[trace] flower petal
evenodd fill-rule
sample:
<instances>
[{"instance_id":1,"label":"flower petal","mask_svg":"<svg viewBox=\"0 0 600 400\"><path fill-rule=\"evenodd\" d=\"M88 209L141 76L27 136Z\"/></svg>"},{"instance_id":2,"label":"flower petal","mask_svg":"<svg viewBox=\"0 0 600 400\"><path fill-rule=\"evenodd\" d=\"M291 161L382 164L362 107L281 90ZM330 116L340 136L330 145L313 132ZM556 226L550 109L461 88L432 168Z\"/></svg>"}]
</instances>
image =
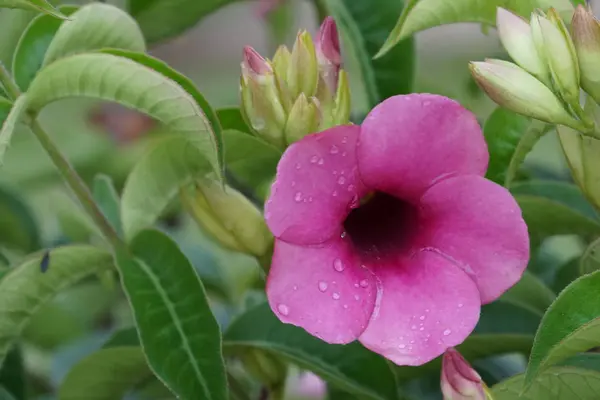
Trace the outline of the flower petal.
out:
<instances>
[{"instance_id":1,"label":"flower petal","mask_svg":"<svg viewBox=\"0 0 600 400\"><path fill-rule=\"evenodd\" d=\"M437 183L424 194L421 200L421 236L418 240L425 245L436 249L463 268L477 284L483 305L493 301L512 286L521 278L529 259L529 240L527 227L522 217L520 207L507 189L481 177L472 175L452 178Z\"/></svg>"},{"instance_id":2,"label":"flower petal","mask_svg":"<svg viewBox=\"0 0 600 400\"><path fill-rule=\"evenodd\" d=\"M487 146L480 128L474 115L454 101L442 96L426 94L407 95L391 97L377 106L371 111L362 124L357 153L359 169L363 182L368 186L407 200L416 199L430 186L440 178L458 174L475 174L483 176L487 168L488 158Z\"/></svg>"},{"instance_id":3,"label":"flower petal","mask_svg":"<svg viewBox=\"0 0 600 400\"><path fill-rule=\"evenodd\" d=\"M281 321L302 327L311 334L329 343L348 343L356 339L364 330L373 311L376 295L376 287L373 275L362 267L348 240L336 238L317 246L303 247L276 240L275 250L267 284L267 296L271 307Z\"/></svg>"},{"instance_id":4,"label":"flower petal","mask_svg":"<svg viewBox=\"0 0 600 400\"><path fill-rule=\"evenodd\" d=\"M457 266L437 253L429 251L419 251L410 258L392 259L382 260L372 268L379 281L380 293L379 303L367 328L359 339L367 348L380 354L399 365L421 365L439 356L448 348L463 342L466 337L472 332L479 318L480 302L478 291L472 279Z\"/></svg>"},{"instance_id":5,"label":"flower petal","mask_svg":"<svg viewBox=\"0 0 600 400\"><path fill-rule=\"evenodd\" d=\"M275 236L287 242L298 244L318 244L342 233L342 223L351 208L358 206L358 201L364 192L364 187L358 175L355 151L357 138L360 131L359 126L340 126L316 134L307 136L287 149L279 163L276 178L271 191L271 195L265 206L265 215L268 226Z\"/></svg>"}]
</instances>

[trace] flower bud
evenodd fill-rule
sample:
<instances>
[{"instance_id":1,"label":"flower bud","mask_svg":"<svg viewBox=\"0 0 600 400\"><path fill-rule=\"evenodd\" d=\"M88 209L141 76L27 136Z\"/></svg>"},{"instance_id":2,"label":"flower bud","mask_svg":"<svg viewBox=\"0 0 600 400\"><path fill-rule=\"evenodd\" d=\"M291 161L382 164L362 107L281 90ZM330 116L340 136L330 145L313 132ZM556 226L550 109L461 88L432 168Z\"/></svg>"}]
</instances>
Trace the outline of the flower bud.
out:
<instances>
[{"instance_id":1,"label":"flower bud","mask_svg":"<svg viewBox=\"0 0 600 400\"><path fill-rule=\"evenodd\" d=\"M486 400L486 392L484 388L484 384L480 376L455 349L451 348L445 351L442 361L441 386L444 400Z\"/></svg>"},{"instance_id":2,"label":"flower bud","mask_svg":"<svg viewBox=\"0 0 600 400\"><path fill-rule=\"evenodd\" d=\"M242 64L241 94L242 100L242 110L249 124L256 133L267 141L277 146L283 146L282 132L286 121L286 114L280 98L279 86L272 68L266 60L250 47L245 47L244 52L244 60Z\"/></svg>"},{"instance_id":3,"label":"flower bud","mask_svg":"<svg viewBox=\"0 0 600 400\"><path fill-rule=\"evenodd\" d=\"M578 58L581 77L581 85L584 90L593 97L596 102L600 102L600 23L594 16L591 11L580 5L577 8L573 17L572 26L572 34L575 47Z\"/></svg>"},{"instance_id":4,"label":"flower bud","mask_svg":"<svg viewBox=\"0 0 600 400\"><path fill-rule=\"evenodd\" d=\"M198 181L193 189L182 191L182 200L184 205L198 224L221 245L226 248L259 257L267 253L272 243L273 238L266 225L261 212L247 199L233 188L227 187L223 188L219 183L207 179L202 181Z\"/></svg>"},{"instance_id":5,"label":"flower bud","mask_svg":"<svg viewBox=\"0 0 600 400\"><path fill-rule=\"evenodd\" d=\"M332 116L332 122L330 127L346 124L349 122L351 110L351 99L350 86L346 72L342 70L339 75L338 86Z\"/></svg>"},{"instance_id":6,"label":"flower bud","mask_svg":"<svg viewBox=\"0 0 600 400\"><path fill-rule=\"evenodd\" d=\"M308 134L316 132L319 127L321 120L321 114L319 109L318 102L314 97L307 99L303 92L298 97L291 110L288 119L285 130L285 135L287 144L290 144L301 139Z\"/></svg>"},{"instance_id":7,"label":"flower bud","mask_svg":"<svg viewBox=\"0 0 600 400\"><path fill-rule=\"evenodd\" d=\"M545 60L539 54L535 44L531 28L527 21L507 10L502 8L498 8L497 13L497 25L500 39L504 47L511 57L517 64L544 83L550 86L550 72Z\"/></svg>"},{"instance_id":8,"label":"flower bud","mask_svg":"<svg viewBox=\"0 0 600 400\"><path fill-rule=\"evenodd\" d=\"M320 74L321 79L327 87L331 93L335 93L337 89L339 71L341 66L341 57L339 36L336 24L332 17L327 17L323 22L319 30L318 36L318 40L316 44L316 51Z\"/></svg>"},{"instance_id":9,"label":"flower bud","mask_svg":"<svg viewBox=\"0 0 600 400\"><path fill-rule=\"evenodd\" d=\"M543 48L542 51L548 63L555 87L566 102L579 105L579 67L574 45L572 40L564 23L552 7L548 12L548 18L543 16L534 14L531 19L536 21L534 30L532 24L534 39L537 43L538 49Z\"/></svg>"},{"instance_id":10,"label":"flower bud","mask_svg":"<svg viewBox=\"0 0 600 400\"><path fill-rule=\"evenodd\" d=\"M578 129L582 129L581 122L572 117L564 108L561 102L550 89L537 79L515 64L498 60L489 60L485 62L470 62L470 71L479 85L494 102L507 109L523 115L538 119L549 123L566 125Z\"/></svg>"},{"instance_id":11,"label":"flower bud","mask_svg":"<svg viewBox=\"0 0 600 400\"><path fill-rule=\"evenodd\" d=\"M287 82L292 98L296 98L300 93L304 93L308 97L316 95L318 80L318 66L314 44L310 36L306 31L302 31L298 35L291 53L291 61L288 67Z\"/></svg>"}]
</instances>

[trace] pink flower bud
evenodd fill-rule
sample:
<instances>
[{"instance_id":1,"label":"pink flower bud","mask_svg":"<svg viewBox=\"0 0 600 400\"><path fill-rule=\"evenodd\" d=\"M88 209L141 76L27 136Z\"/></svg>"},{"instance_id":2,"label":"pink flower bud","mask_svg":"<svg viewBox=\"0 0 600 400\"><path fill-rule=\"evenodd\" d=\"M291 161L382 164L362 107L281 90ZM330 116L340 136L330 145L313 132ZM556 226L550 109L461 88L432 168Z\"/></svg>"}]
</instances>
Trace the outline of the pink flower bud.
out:
<instances>
[{"instance_id":1,"label":"pink flower bud","mask_svg":"<svg viewBox=\"0 0 600 400\"><path fill-rule=\"evenodd\" d=\"M244 51L243 68L248 72L255 75L264 75L272 73L272 68L264 58L255 50L249 46L245 46Z\"/></svg>"},{"instance_id":2,"label":"pink flower bud","mask_svg":"<svg viewBox=\"0 0 600 400\"><path fill-rule=\"evenodd\" d=\"M444 354L442 363L441 386L444 400L486 400L486 396L483 382L480 376L459 353L459 352L452 348L448 348Z\"/></svg>"},{"instance_id":3,"label":"pink flower bud","mask_svg":"<svg viewBox=\"0 0 600 400\"><path fill-rule=\"evenodd\" d=\"M320 77L331 93L335 93L337 89L338 77L342 61L341 57L339 36L336 24L332 17L327 17L323 22L319 30L318 39L316 46L317 58L320 71Z\"/></svg>"}]
</instances>

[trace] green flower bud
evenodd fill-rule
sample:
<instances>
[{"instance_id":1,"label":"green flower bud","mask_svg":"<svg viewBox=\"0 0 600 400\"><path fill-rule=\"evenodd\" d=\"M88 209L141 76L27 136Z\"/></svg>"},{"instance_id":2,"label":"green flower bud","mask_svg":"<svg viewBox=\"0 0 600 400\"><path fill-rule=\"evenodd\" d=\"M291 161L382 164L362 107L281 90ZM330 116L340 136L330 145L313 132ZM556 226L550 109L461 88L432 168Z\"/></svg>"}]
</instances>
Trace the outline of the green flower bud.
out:
<instances>
[{"instance_id":1,"label":"green flower bud","mask_svg":"<svg viewBox=\"0 0 600 400\"><path fill-rule=\"evenodd\" d=\"M295 98L303 93L308 97L314 96L317 90L318 76L318 66L316 53L314 44L311 37L306 31L302 31L298 35L291 54L291 59L288 67L287 82L292 98Z\"/></svg>"},{"instance_id":2,"label":"green flower bud","mask_svg":"<svg viewBox=\"0 0 600 400\"><path fill-rule=\"evenodd\" d=\"M290 112L286 126L285 132L286 142L290 144L301 139L308 134L316 132L320 125L321 119L321 114L319 109L318 102L314 97L307 99L304 93L300 93Z\"/></svg>"},{"instance_id":3,"label":"green flower bud","mask_svg":"<svg viewBox=\"0 0 600 400\"><path fill-rule=\"evenodd\" d=\"M247 199L233 188L227 187L223 188L219 183L207 179L198 182L193 189L182 191L183 204L197 223L220 244L226 248L259 257L266 254L273 242L273 238L265 223L261 212Z\"/></svg>"},{"instance_id":4,"label":"green flower bud","mask_svg":"<svg viewBox=\"0 0 600 400\"><path fill-rule=\"evenodd\" d=\"M537 79L515 64L499 60L489 60L485 62L470 62L470 71L479 85L488 95L491 99L501 106L514 112L550 123L566 125L578 129L583 129L581 122L575 119L564 109L563 105L553 92Z\"/></svg>"},{"instance_id":5,"label":"green flower bud","mask_svg":"<svg viewBox=\"0 0 600 400\"><path fill-rule=\"evenodd\" d=\"M574 14L572 24L572 34L575 47L578 58L581 77L581 85L584 90L593 97L596 102L600 102L600 23L594 16L591 11L580 5Z\"/></svg>"}]
</instances>

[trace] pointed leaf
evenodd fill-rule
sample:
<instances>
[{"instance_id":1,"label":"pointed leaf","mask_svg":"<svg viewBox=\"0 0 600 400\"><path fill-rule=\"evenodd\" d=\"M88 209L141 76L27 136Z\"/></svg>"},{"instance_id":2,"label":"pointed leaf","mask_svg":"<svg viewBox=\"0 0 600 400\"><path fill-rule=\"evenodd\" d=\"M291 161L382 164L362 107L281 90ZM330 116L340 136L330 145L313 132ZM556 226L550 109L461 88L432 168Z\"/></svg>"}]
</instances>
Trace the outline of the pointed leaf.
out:
<instances>
[{"instance_id":1,"label":"pointed leaf","mask_svg":"<svg viewBox=\"0 0 600 400\"><path fill-rule=\"evenodd\" d=\"M146 229L136 236L130 246L133 255L125 254L116 254L122 278L122 282L131 304L145 354L152 369L156 374L178 397L188 399L200 398L208 400L225 400L227 396L226 378L221 350L221 336L219 328L209 306L203 286L193 267L174 241L161 232Z\"/></svg>"},{"instance_id":2,"label":"pointed leaf","mask_svg":"<svg viewBox=\"0 0 600 400\"><path fill-rule=\"evenodd\" d=\"M63 22L47 50L43 64L47 65L60 58L79 53L104 48L113 48L137 51L145 51L145 43L143 35L139 27L130 15L114 6L101 3L91 3L82 7L70 16L70 20Z\"/></svg>"},{"instance_id":3,"label":"pointed leaf","mask_svg":"<svg viewBox=\"0 0 600 400\"><path fill-rule=\"evenodd\" d=\"M407 1L393 0L375 0L367 1L345 0L327 0L326 4L329 11L335 19L342 33L345 47L354 54L358 61L362 85L366 94L368 110L385 99L394 95L411 93L412 89L415 65L414 57L415 53L414 43L412 38L407 39L383 57L374 60L373 58L384 42L389 32L393 27L403 5Z\"/></svg>"},{"instance_id":4,"label":"pointed leaf","mask_svg":"<svg viewBox=\"0 0 600 400\"><path fill-rule=\"evenodd\" d=\"M148 42L153 43L179 35L195 25L204 17L222 7L240 0L128 0L128 11L138 22L141 27Z\"/></svg>"},{"instance_id":5,"label":"pointed leaf","mask_svg":"<svg viewBox=\"0 0 600 400\"><path fill-rule=\"evenodd\" d=\"M112 268L113 264L110 253L90 246L66 246L51 250L49 267L45 273L41 273L40 266L43 254L39 254L29 257L18 266L11 270L0 282L0 362L4 359L14 340L18 337L33 315L60 291L76 283L86 277Z\"/></svg>"},{"instance_id":6,"label":"pointed leaf","mask_svg":"<svg viewBox=\"0 0 600 400\"><path fill-rule=\"evenodd\" d=\"M65 19L64 15L50 4L47 0L0 0L0 8L15 8L27 10L31 10L48 14L60 19Z\"/></svg>"},{"instance_id":7,"label":"pointed leaf","mask_svg":"<svg viewBox=\"0 0 600 400\"><path fill-rule=\"evenodd\" d=\"M26 28L18 42L12 58L12 66L13 76L17 84L22 91L26 91L29 85L41 67L48 48L63 21L52 16L43 14L35 17ZM63 14L68 16L74 13L79 7L76 6L62 6L58 8Z\"/></svg>"},{"instance_id":8,"label":"pointed leaf","mask_svg":"<svg viewBox=\"0 0 600 400\"><path fill-rule=\"evenodd\" d=\"M591 273L600 269L600 239L597 239L589 245L584 253L581 258L581 262L580 267L581 274L587 274Z\"/></svg>"},{"instance_id":9,"label":"pointed leaf","mask_svg":"<svg viewBox=\"0 0 600 400\"><path fill-rule=\"evenodd\" d=\"M532 350L527 372L526 383L530 384L540 372L552 365L580 352L585 351L600 345L600 271L580 278L569 285L558 297L546 313L538 329Z\"/></svg>"},{"instance_id":10,"label":"pointed leaf","mask_svg":"<svg viewBox=\"0 0 600 400\"><path fill-rule=\"evenodd\" d=\"M580 276L580 257L576 257L568 261L558 267L554 280L552 284L552 288L555 293L559 293L563 290L572 282Z\"/></svg>"},{"instance_id":11,"label":"pointed leaf","mask_svg":"<svg viewBox=\"0 0 600 400\"><path fill-rule=\"evenodd\" d=\"M242 315L231 324L224 336L226 350L233 353L253 348L273 353L303 368L314 372L333 385L341 388L349 393L364 396L360 398L371 399L391 400L398 398L394 376L387 363L384 359L362 347L358 342L343 346L339 345L330 345L310 335L300 328L280 322L267 305L263 304L248 311Z\"/></svg>"},{"instance_id":12,"label":"pointed leaf","mask_svg":"<svg viewBox=\"0 0 600 400\"><path fill-rule=\"evenodd\" d=\"M2 39L0 42L0 61L8 68L12 62L14 52L21 36L33 18L34 18L40 14L33 11L29 11L20 9L4 9L0 8L0 36ZM0 86L0 94L2 91L1 84Z\"/></svg>"},{"instance_id":13,"label":"pointed leaf","mask_svg":"<svg viewBox=\"0 0 600 400\"><path fill-rule=\"evenodd\" d=\"M4 155L9 145L17 123L23 118L27 105L27 95L23 94L16 100L7 116L4 120L0 132L0 167L3 163Z\"/></svg>"},{"instance_id":14,"label":"pointed leaf","mask_svg":"<svg viewBox=\"0 0 600 400\"><path fill-rule=\"evenodd\" d=\"M501 300L521 305L527 307L531 307L538 311L543 312L552 304L556 297L553 291L549 288L538 278L533 274L527 271L526 271L519 282L507 291L501 298Z\"/></svg>"},{"instance_id":15,"label":"pointed leaf","mask_svg":"<svg viewBox=\"0 0 600 400\"><path fill-rule=\"evenodd\" d=\"M148 366L141 347L113 347L95 352L78 362L68 373L59 389L58 400L79 400L90 397L93 392L93 400L111 400L124 398L130 390L143 383L148 379L153 378L153 374Z\"/></svg>"},{"instance_id":16,"label":"pointed leaf","mask_svg":"<svg viewBox=\"0 0 600 400\"><path fill-rule=\"evenodd\" d=\"M40 240L38 226L31 209L27 206L24 200L16 193L0 186L0 245L16 248L28 252L38 250L40 246Z\"/></svg>"},{"instance_id":17,"label":"pointed leaf","mask_svg":"<svg viewBox=\"0 0 600 400\"><path fill-rule=\"evenodd\" d=\"M496 385L492 389L493 399L496 400L563 400L570 399L591 400L596 399L600 390L600 372L570 367L556 367L548 370L536 377L531 386L526 392L522 394L524 381L524 374L520 374L510 378Z\"/></svg>"},{"instance_id":18,"label":"pointed leaf","mask_svg":"<svg viewBox=\"0 0 600 400\"><path fill-rule=\"evenodd\" d=\"M106 175L101 174L94 177L93 192L93 196L104 215L118 234L122 237L122 226L120 216L120 201L119 196L110 177Z\"/></svg>"},{"instance_id":19,"label":"pointed leaf","mask_svg":"<svg viewBox=\"0 0 600 400\"><path fill-rule=\"evenodd\" d=\"M0 387L4 388L14 396L18 400L24 400L26 397L26 377L23 356L20 346L15 345L8 353L0 370ZM0 393L0 399L3 397Z\"/></svg>"},{"instance_id":20,"label":"pointed leaf","mask_svg":"<svg viewBox=\"0 0 600 400\"><path fill-rule=\"evenodd\" d=\"M58 60L41 70L31 84L27 93L29 98L28 107L37 112L49 103L69 97L80 96L113 101L147 114L163 123L166 129L174 133L185 134L193 145L198 148L216 171L220 171L218 139L204 113L194 98L176 82L157 72L127 58L108 54L91 53L71 56ZM62 82L59 87L55 82Z\"/></svg>"},{"instance_id":21,"label":"pointed leaf","mask_svg":"<svg viewBox=\"0 0 600 400\"><path fill-rule=\"evenodd\" d=\"M560 12L572 10L572 6L568 0L455 0L451 1L443 0L413 0L413 4L416 3L404 21L400 18L379 52L384 54L392 49L399 41L420 31L442 25L463 22L476 22L488 25L495 25L496 11L498 7L506 8L528 19L533 11L537 8L545 10L553 6Z\"/></svg>"},{"instance_id":22,"label":"pointed leaf","mask_svg":"<svg viewBox=\"0 0 600 400\"><path fill-rule=\"evenodd\" d=\"M216 110L216 113L223 130L238 130L236 131L247 133L251 132L242 115L241 111L239 107L230 107Z\"/></svg>"}]
</instances>

